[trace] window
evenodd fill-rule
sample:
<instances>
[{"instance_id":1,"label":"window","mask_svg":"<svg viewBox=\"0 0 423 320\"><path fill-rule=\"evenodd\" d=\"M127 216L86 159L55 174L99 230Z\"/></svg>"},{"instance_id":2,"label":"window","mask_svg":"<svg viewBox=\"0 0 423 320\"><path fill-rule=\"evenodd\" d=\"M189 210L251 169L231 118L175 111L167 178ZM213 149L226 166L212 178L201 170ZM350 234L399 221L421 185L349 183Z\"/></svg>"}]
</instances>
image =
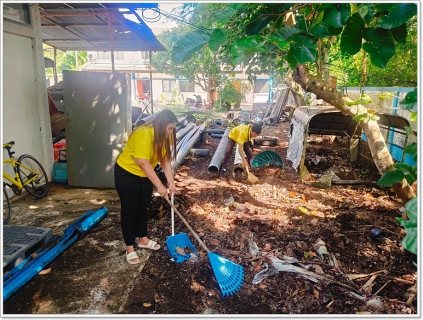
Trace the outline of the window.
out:
<instances>
[{"instance_id":1,"label":"window","mask_svg":"<svg viewBox=\"0 0 423 320\"><path fill-rule=\"evenodd\" d=\"M261 80L256 80L254 86L254 93L266 93L268 89L268 80L260 79Z\"/></svg>"},{"instance_id":2,"label":"window","mask_svg":"<svg viewBox=\"0 0 423 320\"><path fill-rule=\"evenodd\" d=\"M17 22L19 23L31 25L30 15L29 10L29 4L27 3L4 3L3 6L3 16L5 20L9 20L12 22Z\"/></svg>"},{"instance_id":3,"label":"window","mask_svg":"<svg viewBox=\"0 0 423 320\"><path fill-rule=\"evenodd\" d=\"M111 60L111 51L103 52L105 51L99 51L97 54L97 58L100 59L104 59ZM115 51L114 54L114 59L117 60L123 60L124 58L124 51Z\"/></svg>"},{"instance_id":4,"label":"window","mask_svg":"<svg viewBox=\"0 0 423 320\"><path fill-rule=\"evenodd\" d=\"M176 80L162 80L162 91L165 92L172 92L176 85Z\"/></svg>"},{"instance_id":5,"label":"window","mask_svg":"<svg viewBox=\"0 0 423 320\"><path fill-rule=\"evenodd\" d=\"M179 83L179 88L180 92L193 92L195 91L194 84L191 83L187 80L180 80Z\"/></svg>"}]
</instances>

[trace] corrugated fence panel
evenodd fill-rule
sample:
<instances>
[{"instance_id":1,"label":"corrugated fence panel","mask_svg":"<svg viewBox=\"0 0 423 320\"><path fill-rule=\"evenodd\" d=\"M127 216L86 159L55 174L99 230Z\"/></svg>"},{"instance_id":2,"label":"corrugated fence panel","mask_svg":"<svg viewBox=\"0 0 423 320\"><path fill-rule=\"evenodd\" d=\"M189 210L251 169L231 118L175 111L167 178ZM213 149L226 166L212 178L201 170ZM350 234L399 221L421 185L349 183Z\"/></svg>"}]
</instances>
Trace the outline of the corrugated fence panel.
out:
<instances>
[{"instance_id":1,"label":"corrugated fence panel","mask_svg":"<svg viewBox=\"0 0 423 320\"><path fill-rule=\"evenodd\" d=\"M351 100L359 100L362 93L364 93L371 97L372 103L365 105L370 109L378 112L398 115L406 119L410 122L410 128L417 133L417 123L410 121L410 117L411 113L407 110L402 109L399 104L401 100L405 97L407 93L414 90L414 87L401 88L397 87L349 87L342 90ZM385 126L381 126L381 131L384 136L386 136L389 129L389 140L387 143L393 158L397 161L403 161L403 151L406 138L404 131ZM409 135L406 144L408 145L413 142L417 142L417 136L413 135ZM407 156L404 162L414 165L415 163ZM364 136L362 140L366 140Z\"/></svg>"}]
</instances>

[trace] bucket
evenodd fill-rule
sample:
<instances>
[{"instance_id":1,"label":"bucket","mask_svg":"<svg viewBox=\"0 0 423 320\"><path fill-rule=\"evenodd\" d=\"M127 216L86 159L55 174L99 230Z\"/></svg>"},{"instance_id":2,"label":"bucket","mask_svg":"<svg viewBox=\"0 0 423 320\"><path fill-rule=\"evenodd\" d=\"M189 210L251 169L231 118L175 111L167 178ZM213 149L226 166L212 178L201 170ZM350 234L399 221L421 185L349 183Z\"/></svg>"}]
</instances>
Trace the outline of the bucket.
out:
<instances>
[{"instance_id":1,"label":"bucket","mask_svg":"<svg viewBox=\"0 0 423 320\"><path fill-rule=\"evenodd\" d=\"M62 184L68 183L67 164L66 148L64 147L59 148L58 161L54 163L53 168L53 177L55 182L58 183L64 183Z\"/></svg>"},{"instance_id":2,"label":"bucket","mask_svg":"<svg viewBox=\"0 0 423 320\"><path fill-rule=\"evenodd\" d=\"M59 159L59 154L60 148L53 147L54 161L55 162L57 162Z\"/></svg>"}]
</instances>

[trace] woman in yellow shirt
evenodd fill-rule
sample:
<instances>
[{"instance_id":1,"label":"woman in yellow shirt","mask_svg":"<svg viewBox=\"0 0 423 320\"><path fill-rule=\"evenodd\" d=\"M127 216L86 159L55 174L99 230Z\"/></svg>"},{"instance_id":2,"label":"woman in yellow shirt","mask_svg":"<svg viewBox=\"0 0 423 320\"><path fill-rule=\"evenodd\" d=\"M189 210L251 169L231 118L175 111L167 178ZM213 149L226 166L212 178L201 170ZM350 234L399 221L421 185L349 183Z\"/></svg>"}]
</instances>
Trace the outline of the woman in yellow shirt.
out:
<instances>
[{"instance_id":1,"label":"woman in yellow shirt","mask_svg":"<svg viewBox=\"0 0 423 320\"><path fill-rule=\"evenodd\" d=\"M241 125L237 126L230 130L229 135L228 143L223 161L222 162L221 169L220 173L222 176L226 174L228 162L233 150L234 145L238 144L239 148L239 152L242 158L244 167L251 167L252 155L252 145L251 141L257 136L261 133L262 128L260 124L246 125Z\"/></svg>"},{"instance_id":2,"label":"woman in yellow shirt","mask_svg":"<svg viewBox=\"0 0 423 320\"><path fill-rule=\"evenodd\" d=\"M172 194L176 192L171 164L171 156L175 157L175 153L171 151L176 149L176 128L178 121L174 113L165 109L158 114L154 119L141 125L132 132L124 149L118 158L114 170L115 184L121 203L121 226L126 249L126 260L131 264L138 264L140 260L134 249L135 236L139 238L137 247L158 250L161 246L147 237L148 208L152 202L153 184L161 196L166 197L168 190ZM168 189L164 186L154 170L159 162L168 181Z\"/></svg>"}]
</instances>

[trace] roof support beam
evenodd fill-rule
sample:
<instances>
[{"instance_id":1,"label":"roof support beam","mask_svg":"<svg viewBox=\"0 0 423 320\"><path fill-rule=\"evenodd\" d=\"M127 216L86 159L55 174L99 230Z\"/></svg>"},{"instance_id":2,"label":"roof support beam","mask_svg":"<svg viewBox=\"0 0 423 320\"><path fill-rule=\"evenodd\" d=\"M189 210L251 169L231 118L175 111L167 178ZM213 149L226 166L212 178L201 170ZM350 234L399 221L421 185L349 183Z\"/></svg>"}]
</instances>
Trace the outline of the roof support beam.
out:
<instances>
[{"instance_id":1,"label":"roof support beam","mask_svg":"<svg viewBox=\"0 0 423 320\"><path fill-rule=\"evenodd\" d=\"M112 72L113 74L115 70L114 63L114 47L113 36L112 19L112 15L110 12L108 16L108 21L110 37L111 55L112 68Z\"/></svg>"},{"instance_id":2,"label":"roof support beam","mask_svg":"<svg viewBox=\"0 0 423 320\"><path fill-rule=\"evenodd\" d=\"M109 13L109 11L104 11L100 12L71 12L65 13L61 12L57 13L40 13L40 16L43 18L53 17L64 16L78 16L97 15L103 15L107 16Z\"/></svg>"},{"instance_id":3,"label":"roof support beam","mask_svg":"<svg viewBox=\"0 0 423 320\"><path fill-rule=\"evenodd\" d=\"M89 27L106 27L109 25L107 24L58 24L54 25L46 24L42 24L41 26L46 28L53 27L60 27L64 28L68 27L77 28L82 27L80 28ZM121 26L121 24L116 24L116 23L112 25L115 26Z\"/></svg>"},{"instance_id":4,"label":"roof support beam","mask_svg":"<svg viewBox=\"0 0 423 320\"><path fill-rule=\"evenodd\" d=\"M83 40L89 43L95 47L99 47L97 45L85 39L73 31L65 27L62 27L51 20L51 19L44 17L52 23L59 27L60 27L71 33L82 40Z\"/></svg>"}]
</instances>

